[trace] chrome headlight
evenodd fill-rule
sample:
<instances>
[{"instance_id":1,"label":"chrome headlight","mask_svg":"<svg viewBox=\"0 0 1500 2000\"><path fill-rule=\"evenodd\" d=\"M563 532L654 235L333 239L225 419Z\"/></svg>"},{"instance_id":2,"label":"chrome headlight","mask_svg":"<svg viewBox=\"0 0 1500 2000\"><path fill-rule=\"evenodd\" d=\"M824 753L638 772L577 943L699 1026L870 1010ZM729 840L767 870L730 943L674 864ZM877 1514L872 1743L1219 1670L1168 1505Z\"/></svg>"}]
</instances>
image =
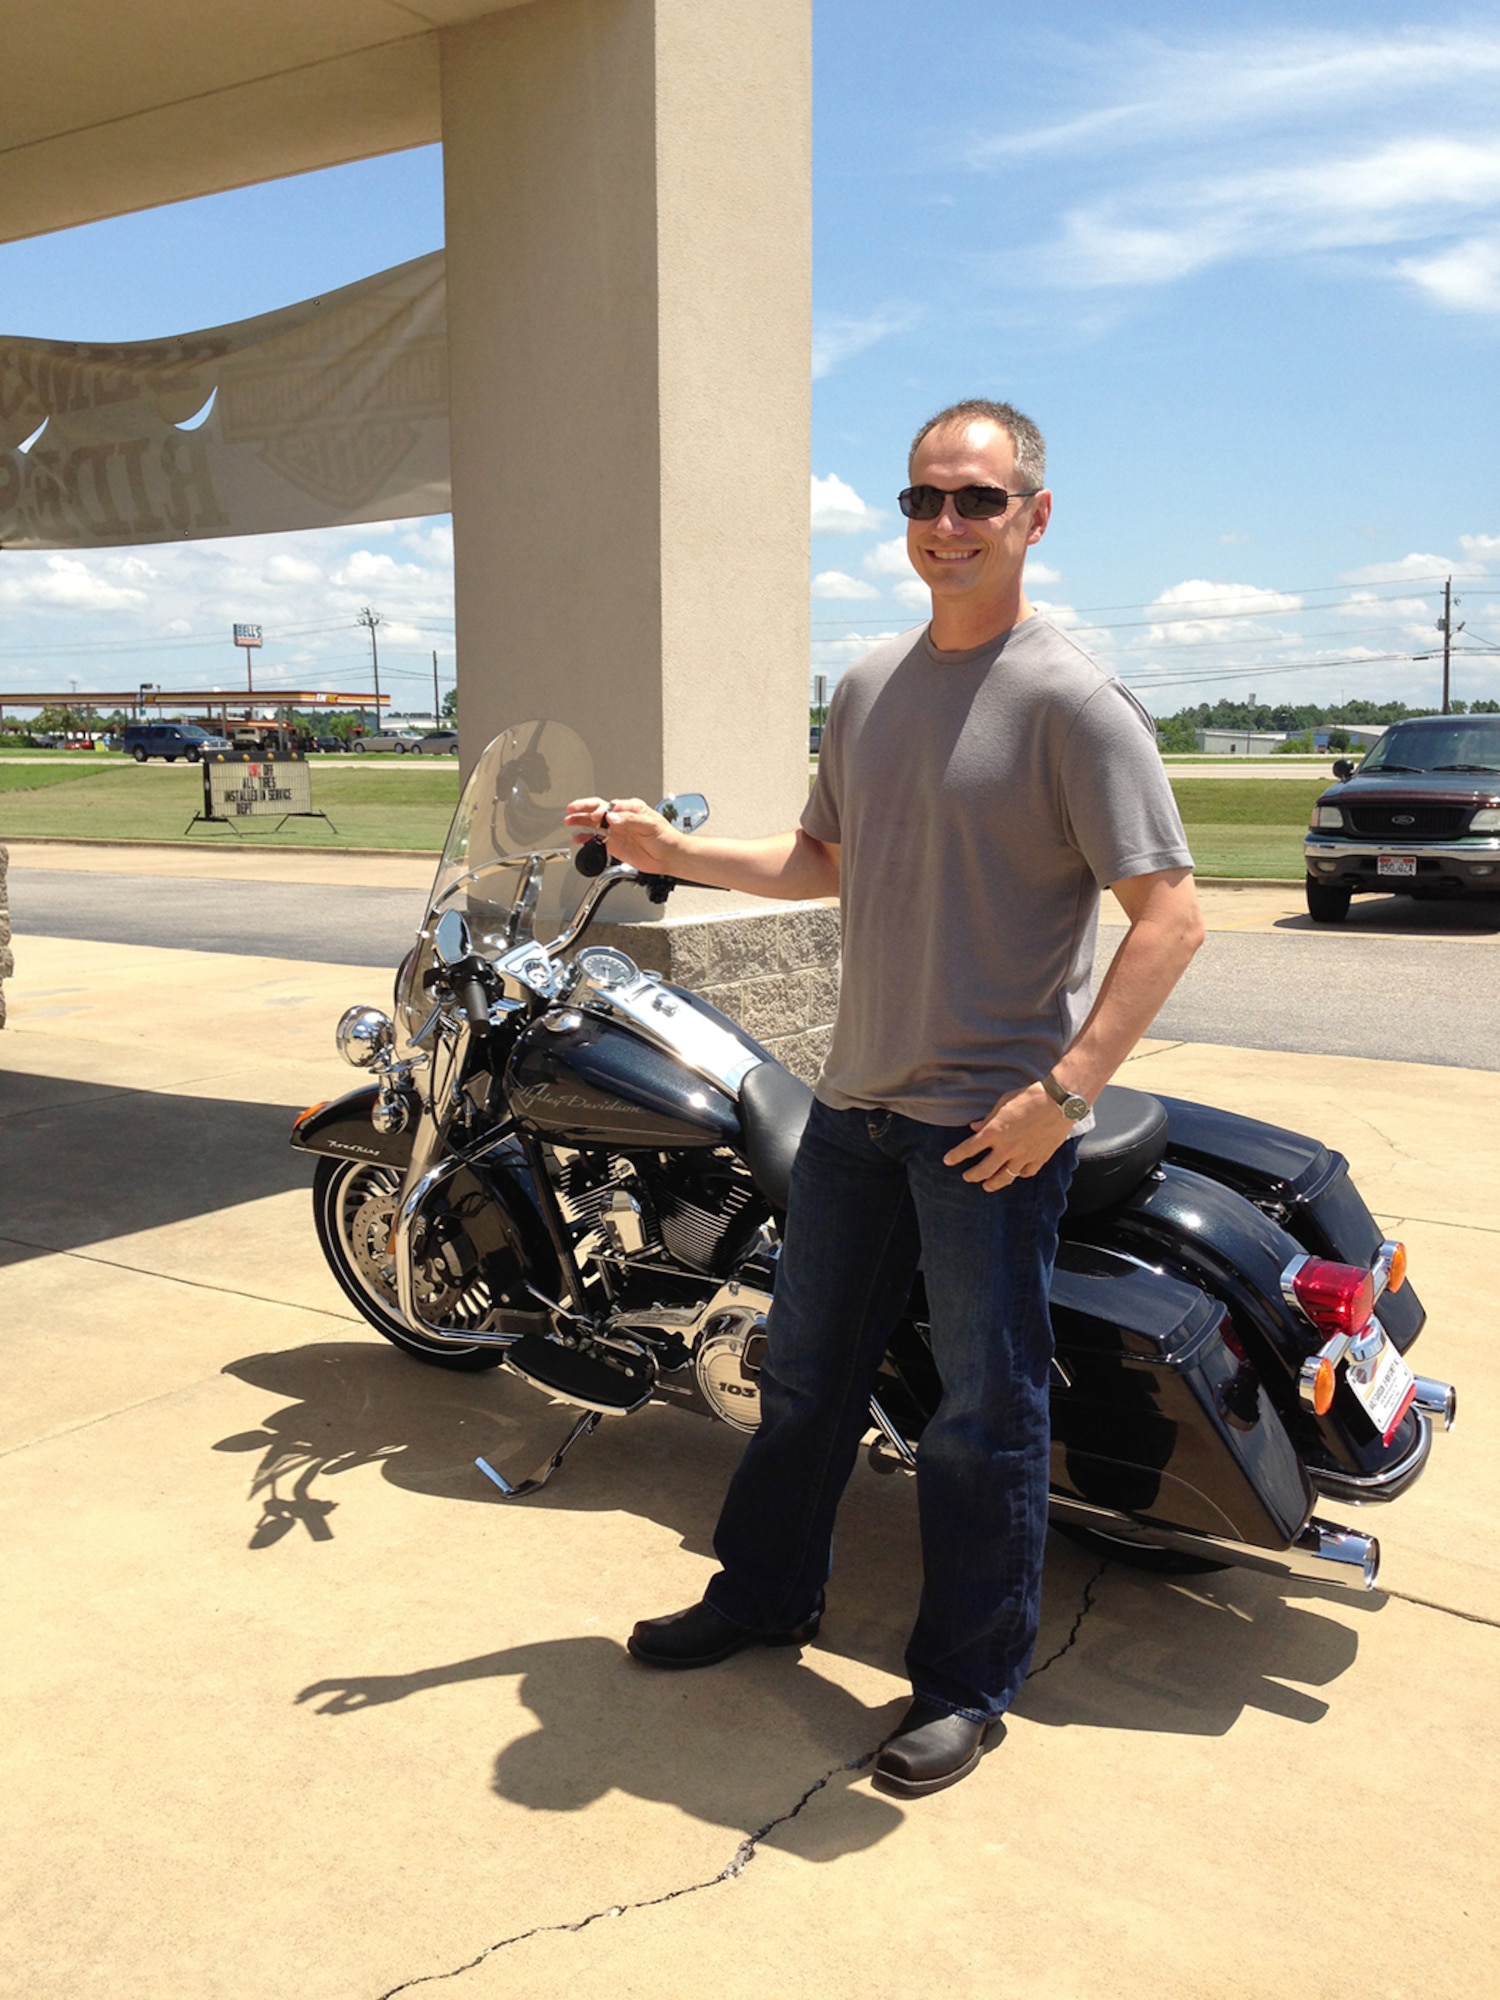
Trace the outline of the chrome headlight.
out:
<instances>
[{"instance_id":1,"label":"chrome headlight","mask_svg":"<svg viewBox=\"0 0 1500 2000\"><path fill-rule=\"evenodd\" d=\"M1328 828L1342 828L1344 823L1342 810L1338 806L1316 805L1312 810L1309 824L1311 829Z\"/></svg>"},{"instance_id":2,"label":"chrome headlight","mask_svg":"<svg viewBox=\"0 0 1500 2000\"><path fill-rule=\"evenodd\" d=\"M391 1050L394 1040L394 1026L388 1015L373 1006L357 1005L346 1010L336 1026L335 1039L339 1053L353 1066L364 1069L376 1066Z\"/></svg>"}]
</instances>

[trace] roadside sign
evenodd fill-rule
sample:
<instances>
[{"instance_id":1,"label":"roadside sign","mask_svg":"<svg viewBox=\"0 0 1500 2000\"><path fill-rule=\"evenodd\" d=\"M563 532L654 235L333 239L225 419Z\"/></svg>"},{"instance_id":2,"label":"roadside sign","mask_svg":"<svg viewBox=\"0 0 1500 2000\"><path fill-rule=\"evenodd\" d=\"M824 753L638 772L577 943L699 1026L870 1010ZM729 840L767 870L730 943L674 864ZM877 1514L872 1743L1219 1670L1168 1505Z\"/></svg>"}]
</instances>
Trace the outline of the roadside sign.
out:
<instances>
[{"instance_id":1,"label":"roadside sign","mask_svg":"<svg viewBox=\"0 0 1500 2000\"><path fill-rule=\"evenodd\" d=\"M222 754L202 760L203 805L188 826L202 822L228 826L235 831L248 830L244 822L275 816L279 826L292 816L320 817L333 826L327 815L313 807L310 768L301 754L274 756L251 753L247 755Z\"/></svg>"},{"instance_id":2,"label":"roadside sign","mask_svg":"<svg viewBox=\"0 0 1500 2000\"><path fill-rule=\"evenodd\" d=\"M257 624L236 623L233 627L234 643L237 647L258 648L263 645L263 628Z\"/></svg>"}]
</instances>

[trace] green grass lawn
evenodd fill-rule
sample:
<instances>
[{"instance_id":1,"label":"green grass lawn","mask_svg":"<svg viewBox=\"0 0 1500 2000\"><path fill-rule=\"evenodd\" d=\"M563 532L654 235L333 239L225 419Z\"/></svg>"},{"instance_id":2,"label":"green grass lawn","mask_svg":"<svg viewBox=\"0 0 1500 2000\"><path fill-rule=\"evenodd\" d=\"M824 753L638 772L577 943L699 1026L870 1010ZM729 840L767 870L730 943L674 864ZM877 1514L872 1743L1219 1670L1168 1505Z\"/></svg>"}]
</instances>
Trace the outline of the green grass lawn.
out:
<instances>
[{"instance_id":1,"label":"green grass lawn","mask_svg":"<svg viewBox=\"0 0 1500 2000\"><path fill-rule=\"evenodd\" d=\"M202 777L198 766L112 761L103 766L79 762L66 765L0 764L0 839L55 838L156 841L181 839L202 798ZM424 761L419 770L362 760L356 765L311 765L313 806L328 814L335 828L318 819L293 818L276 834L274 819L257 820L246 844L381 848L400 851L440 849L460 790L455 764ZM224 846L237 840L224 826L194 826L192 838Z\"/></svg>"},{"instance_id":2,"label":"green grass lawn","mask_svg":"<svg viewBox=\"0 0 1500 2000\"><path fill-rule=\"evenodd\" d=\"M1301 881L1305 872L1301 844L1312 804L1331 781L1329 775L1309 773L1304 782L1284 779L1174 779L1173 785L1199 875L1218 877L1262 877Z\"/></svg>"},{"instance_id":3,"label":"green grass lawn","mask_svg":"<svg viewBox=\"0 0 1500 2000\"><path fill-rule=\"evenodd\" d=\"M101 759L52 764L0 764L0 840L33 837L155 841L181 839L203 793L198 767ZM424 760L419 768L393 757L344 763L310 763L314 804L332 818L336 832L318 819L291 819L278 835L271 820L258 821L246 839L269 845L353 846L405 851L441 848L459 791L457 766L450 761ZM1301 841L1312 802L1330 781L1325 774L1309 772L1305 780L1176 778L1174 788L1200 874L1302 879ZM192 838L227 846L236 837L221 827L194 827Z\"/></svg>"}]
</instances>

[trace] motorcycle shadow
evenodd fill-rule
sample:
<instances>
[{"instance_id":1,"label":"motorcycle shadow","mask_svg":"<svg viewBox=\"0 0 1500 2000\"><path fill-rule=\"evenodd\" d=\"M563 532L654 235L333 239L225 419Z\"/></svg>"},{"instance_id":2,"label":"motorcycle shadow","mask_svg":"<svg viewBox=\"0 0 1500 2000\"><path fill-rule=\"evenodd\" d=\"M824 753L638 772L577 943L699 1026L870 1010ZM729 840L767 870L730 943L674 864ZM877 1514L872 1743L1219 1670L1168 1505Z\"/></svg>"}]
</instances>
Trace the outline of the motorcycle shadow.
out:
<instances>
[{"instance_id":1,"label":"motorcycle shadow","mask_svg":"<svg viewBox=\"0 0 1500 2000\"><path fill-rule=\"evenodd\" d=\"M572 1414L508 1374L443 1375L373 1340L330 1342L244 1357L224 1371L286 1400L258 1429L220 1440L216 1450L260 1454L250 1490L261 1509L249 1546L265 1549L299 1527L317 1542L334 1538L326 1481L370 1464L402 1490L497 1508L570 1514L626 1511L670 1529L691 1554L708 1557L719 1502L743 1442L729 1427L654 1404L630 1419L608 1421L576 1448L545 1492L508 1503L474 1466L480 1454L516 1477L545 1459L567 1430ZM1034 1724L1221 1736L1250 1708L1313 1724L1330 1705L1310 1689L1327 1689L1354 1665L1359 1637L1347 1614L1378 1613L1386 1599L1243 1570L1179 1577L1144 1575L1052 1535L1048 1547L1041 1636L1031 1677L1013 1712ZM859 1465L840 1513L834 1574L818 1647L904 1682L903 1649L921 1586L914 1482L902 1475L878 1477ZM724 1721L720 1676L648 1676L631 1669L613 1640L582 1637L422 1670L379 1692L371 1681L324 1686L333 1713L482 1674L536 1673L537 1712L577 1728L579 1691L618 1679L656 1691L634 1698L706 1715L705 1760ZM530 1760L546 1756L536 1744L502 1753L496 1784L531 1791ZM619 1713L609 1711L602 1769L635 1756ZM673 1610L693 1593L663 1576L659 1601L629 1607L630 1618ZM798 1674L793 1704L846 1700L815 1675ZM736 1666L736 1687L785 1662L779 1655L750 1655ZM656 1767L659 1733L643 1713L642 1783ZM817 1741L834 1747L851 1742L846 1722L830 1714Z\"/></svg>"}]
</instances>

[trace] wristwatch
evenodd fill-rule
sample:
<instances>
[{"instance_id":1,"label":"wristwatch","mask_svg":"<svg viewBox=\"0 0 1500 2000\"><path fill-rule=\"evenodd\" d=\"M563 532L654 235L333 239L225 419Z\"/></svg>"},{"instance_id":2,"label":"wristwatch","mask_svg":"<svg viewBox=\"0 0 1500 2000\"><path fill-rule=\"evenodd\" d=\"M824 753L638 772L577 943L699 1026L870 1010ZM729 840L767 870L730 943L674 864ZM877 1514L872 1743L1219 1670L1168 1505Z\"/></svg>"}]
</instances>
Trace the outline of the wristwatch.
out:
<instances>
[{"instance_id":1,"label":"wristwatch","mask_svg":"<svg viewBox=\"0 0 1500 2000\"><path fill-rule=\"evenodd\" d=\"M1041 1079L1043 1087L1071 1123L1076 1123L1088 1115L1092 1108L1088 1100L1077 1094L1068 1091L1050 1074Z\"/></svg>"}]
</instances>

